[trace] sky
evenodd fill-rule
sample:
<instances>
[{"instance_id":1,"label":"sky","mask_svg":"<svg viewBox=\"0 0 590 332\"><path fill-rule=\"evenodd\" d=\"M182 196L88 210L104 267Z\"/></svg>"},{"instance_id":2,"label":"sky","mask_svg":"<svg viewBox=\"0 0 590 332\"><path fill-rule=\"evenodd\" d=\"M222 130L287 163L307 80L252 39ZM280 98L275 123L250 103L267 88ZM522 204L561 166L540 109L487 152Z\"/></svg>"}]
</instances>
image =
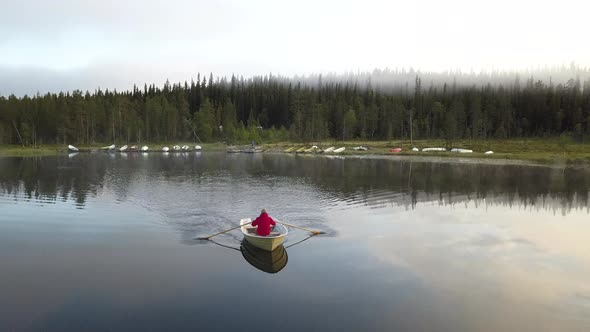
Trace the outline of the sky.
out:
<instances>
[{"instance_id":1,"label":"sky","mask_svg":"<svg viewBox=\"0 0 590 332\"><path fill-rule=\"evenodd\" d=\"M135 84L190 81L199 74L225 76L237 75L246 77L271 73L285 76L351 72L390 68L412 68L424 71L463 70L512 70L574 63L586 67L590 66L590 43L588 39L588 14L590 7L584 0L538 1L501 0L489 1L470 0L363 1L303 0L291 1L269 0L252 1L148 0L52 0L0 0L0 95L72 90L119 89L129 89Z\"/></svg>"}]
</instances>

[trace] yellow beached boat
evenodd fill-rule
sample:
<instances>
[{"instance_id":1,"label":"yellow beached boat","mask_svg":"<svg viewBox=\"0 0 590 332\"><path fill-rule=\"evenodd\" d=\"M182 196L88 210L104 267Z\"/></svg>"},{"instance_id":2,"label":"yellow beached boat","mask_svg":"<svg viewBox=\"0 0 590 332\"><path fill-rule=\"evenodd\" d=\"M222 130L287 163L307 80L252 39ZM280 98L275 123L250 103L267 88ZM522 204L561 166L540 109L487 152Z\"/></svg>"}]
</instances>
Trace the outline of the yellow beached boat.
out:
<instances>
[{"instance_id":1,"label":"yellow beached boat","mask_svg":"<svg viewBox=\"0 0 590 332\"><path fill-rule=\"evenodd\" d=\"M298 149L294 152L299 153L303 152L307 149L305 147L302 147Z\"/></svg>"},{"instance_id":2,"label":"yellow beached boat","mask_svg":"<svg viewBox=\"0 0 590 332\"><path fill-rule=\"evenodd\" d=\"M286 153L289 153L293 151L295 148L293 147L291 147L283 151Z\"/></svg>"}]
</instances>

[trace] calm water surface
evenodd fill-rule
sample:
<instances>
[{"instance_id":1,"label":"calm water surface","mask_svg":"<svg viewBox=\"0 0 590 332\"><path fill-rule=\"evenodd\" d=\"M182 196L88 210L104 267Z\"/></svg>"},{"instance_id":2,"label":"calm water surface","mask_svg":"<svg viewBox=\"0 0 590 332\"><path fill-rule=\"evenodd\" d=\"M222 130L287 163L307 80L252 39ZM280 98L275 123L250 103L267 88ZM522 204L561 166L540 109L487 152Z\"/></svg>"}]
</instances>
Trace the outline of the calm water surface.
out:
<instances>
[{"instance_id":1,"label":"calm water surface","mask_svg":"<svg viewBox=\"0 0 590 332\"><path fill-rule=\"evenodd\" d=\"M265 154L243 155L205 152L181 154L88 154L35 158L0 158L0 331L164 331L228 330L293 331L590 331L590 172L582 169L437 163L385 159L337 158ZM284 249L273 256L242 247L239 230L214 238L217 243L193 239L235 226L241 218L254 216L265 206L275 219L328 232L310 239L305 232L292 228Z\"/></svg>"}]
</instances>

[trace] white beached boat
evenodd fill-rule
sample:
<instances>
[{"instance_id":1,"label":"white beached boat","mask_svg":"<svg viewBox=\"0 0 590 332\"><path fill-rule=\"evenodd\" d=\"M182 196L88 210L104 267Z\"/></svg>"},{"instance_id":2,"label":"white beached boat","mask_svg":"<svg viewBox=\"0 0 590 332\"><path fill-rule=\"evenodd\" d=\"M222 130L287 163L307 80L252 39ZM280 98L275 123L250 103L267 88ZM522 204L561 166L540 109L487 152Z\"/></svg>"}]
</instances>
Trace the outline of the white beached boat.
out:
<instances>
[{"instance_id":1,"label":"white beached boat","mask_svg":"<svg viewBox=\"0 0 590 332\"><path fill-rule=\"evenodd\" d=\"M114 150L115 148L115 144L111 144L113 145L102 147L100 148L103 150Z\"/></svg>"},{"instance_id":2,"label":"white beached boat","mask_svg":"<svg viewBox=\"0 0 590 332\"><path fill-rule=\"evenodd\" d=\"M68 145L68 148L70 151L77 152L79 151L79 149L72 145Z\"/></svg>"},{"instance_id":3,"label":"white beached boat","mask_svg":"<svg viewBox=\"0 0 590 332\"><path fill-rule=\"evenodd\" d=\"M331 146L333 147L330 147L328 148L323 151L325 153L329 153L334 151L335 149L335 147Z\"/></svg>"},{"instance_id":4,"label":"white beached boat","mask_svg":"<svg viewBox=\"0 0 590 332\"><path fill-rule=\"evenodd\" d=\"M424 148L423 147L422 152L443 152L447 150L444 148Z\"/></svg>"},{"instance_id":5,"label":"white beached boat","mask_svg":"<svg viewBox=\"0 0 590 332\"><path fill-rule=\"evenodd\" d=\"M134 145L129 148L132 150L137 150L138 148L138 146Z\"/></svg>"},{"instance_id":6,"label":"white beached boat","mask_svg":"<svg viewBox=\"0 0 590 332\"><path fill-rule=\"evenodd\" d=\"M341 148L336 149L331 152L335 153L340 153L344 151L345 149L345 147L341 147Z\"/></svg>"},{"instance_id":7,"label":"white beached boat","mask_svg":"<svg viewBox=\"0 0 590 332\"><path fill-rule=\"evenodd\" d=\"M187 145L183 145L182 148L183 151L189 151L190 147Z\"/></svg>"},{"instance_id":8,"label":"white beached boat","mask_svg":"<svg viewBox=\"0 0 590 332\"><path fill-rule=\"evenodd\" d=\"M240 219L241 230L244 235L245 239L251 244L256 247L268 251L272 251L283 243L285 239L285 237L288 233L288 229L283 225L277 222L277 224L268 236L260 236L256 234L257 227L254 227L247 223L252 222L251 218Z\"/></svg>"},{"instance_id":9,"label":"white beached boat","mask_svg":"<svg viewBox=\"0 0 590 332\"><path fill-rule=\"evenodd\" d=\"M174 146L173 147L174 152L175 151L178 151L182 148L180 146L176 145Z\"/></svg>"},{"instance_id":10,"label":"white beached boat","mask_svg":"<svg viewBox=\"0 0 590 332\"><path fill-rule=\"evenodd\" d=\"M162 148L163 153L164 152L168 152L169 151L169 147L166 146Z\"/></svg>"},{"instance_id":11,"label":"white beached boat","mask_svg":"<svg viewBox=\"0 0 590 332\"><path fill-rule=\"evenodd\" d=\"M142 146L141 151L148 151L149 149L149 147L147 146Z\"/></svg>"},{"instance_id":12,"label":"white beached boat","mask_svg":"<svg viewBox=\"0 0 590 332\"><path fill-rule=\"evenodd\" d=\"M472 153L473 151L474 150L466 149L458 148L454 148L450 151L452 152L461 153Z\"/></svg>"},{"instance_id":13,"label":"white beached boat","mask_svg":"<svg viewBox=\"0 0 590 332\"><path fill-rule=\"evenodd\" d=\"M197 151L203 150L201 149L203 148L199 145L195 145L194 149Z\"/></svg>"},{"instance_id":14,"label":"white beached boat","mask_svg":"<svg viewBox=\"0 0 590 332\"><path fill-rule=\"evenodd\" d=\"M119 148L119 151L123 152L123 151L127 150L128 146L127 145L123 145L123 146Z\"/></svg>"},{"instance_id":15,"label":"white beached boat","mask_svg":"<svg viewBox=\"0 0 590 332\"><path fill-rule=\"evenodd\" d=\"M488 155L494 154L494 152L490 150L491 151L487 151L483 154Z\"/></svg>"},{"instance_id":16,"label":"white beached boat","mask_svg":"<svg viewBox=\"0 0 590 332\"><path fill-rule=\"evenodd\" d=\"M367 151L368 149L367 147L363 146L356 146L358 147L354 147L353 150L358 151L362 150L363 151Z\"/></svg>"},{"instance_id":17,"label":"white beached boat","mask_svg":"<svg viewBox=\"0 0 590 332\"><path fill-rule=\"evenodd\" d=\"M419 152L419 149L415 147L411 149L413 150L411 151L418 152Z\"/></svg>"}]
</instances>

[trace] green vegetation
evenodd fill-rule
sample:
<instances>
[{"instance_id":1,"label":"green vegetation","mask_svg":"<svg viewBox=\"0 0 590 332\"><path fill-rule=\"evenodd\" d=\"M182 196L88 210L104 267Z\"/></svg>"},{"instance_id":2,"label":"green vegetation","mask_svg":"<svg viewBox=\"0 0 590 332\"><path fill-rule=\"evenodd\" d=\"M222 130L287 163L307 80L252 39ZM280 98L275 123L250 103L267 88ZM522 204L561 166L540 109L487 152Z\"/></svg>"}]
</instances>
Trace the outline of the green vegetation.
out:
<instances>
[{"instance_id":1,"label":"green vegetation","mask_svg":"<svg viewBox=\"0 0 590 332\"><path fill-rule=\"evenodd\" d=\"M98 90L93 93L79 91L45 95L0 97L0 144L15 144L34 147L55 144L94 145L100 143L130 144L221 141L229 143L296 141L319 141L328 139L382 141L418 139L423 140L444 140L446 146L454 146L454 142L467 139L472 140L546 138L565 136L564 140L586 142L590 136L590 80L571 79L564 84L545 83L531 78L522 84L517 77L511 84L469 85L455 82L439 83L424 87L420 77L416 76L409 89L407 81L387 89L372 86L370 81L360 83L356 81L304 84L283 78L261 77L246 80L235 78L214 80L212 75L207 79L197 78L196 82L172 84L167 82L162 88L152 85L123 92Z\"/></svg>"}]
</instances>

